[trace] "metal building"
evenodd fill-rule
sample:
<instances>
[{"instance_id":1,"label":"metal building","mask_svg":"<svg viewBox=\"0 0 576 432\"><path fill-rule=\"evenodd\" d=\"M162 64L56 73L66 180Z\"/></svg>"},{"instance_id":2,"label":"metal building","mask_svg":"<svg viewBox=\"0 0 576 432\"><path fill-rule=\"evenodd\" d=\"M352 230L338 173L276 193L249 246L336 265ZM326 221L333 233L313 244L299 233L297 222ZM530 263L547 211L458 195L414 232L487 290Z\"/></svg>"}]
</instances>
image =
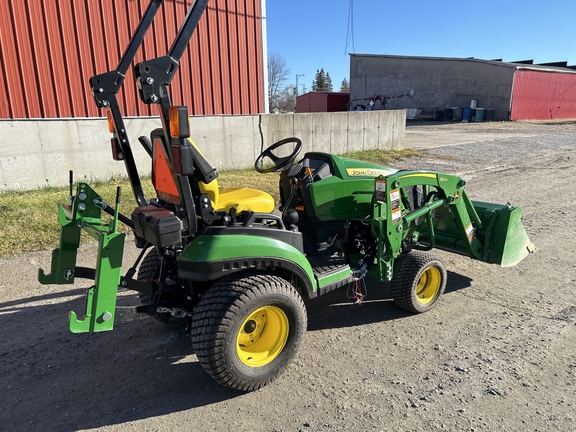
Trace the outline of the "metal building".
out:
<instances>
[{"instance_id":1,"label":"metal building","mask_svg":"<svg viewBox=\"0 0 576 432\"><path fill-rule=\"evenodd\" d=\"M347 111L350 94L347 92L320 92L312 91L296 97L296 113L323 112L332 112Z\"/></svg>"},{"instance_id":2,"label":"metal building","mask_svg":"<svg viewBox=\"0 0 576 432\"><path fill-rule=\"evenodd\" d=\"M34 119L99 117L103 115L95 105L89 93L88 79L93 75L115 69L150 0L0 0L0 89L4 95L0 100L0 119ZM264 0L211 0L186 53L182 59L180 70L170 86L173 103L188 106L191 114L201 115L220 114L253 114L265 112L265 54L263 50L263 20ZM164 0L162 8L147 35L142 49L136 57L136 62L166 54L193 0ZM142 104L138 97L131 69L118 99L126 116L157 115L155 108Z\"/></svg>"},{"instance_id":3,"label":"metal building","mask_svg":"<svg viewBox=\"0 0 576 432\"><path fill-rule=\"evenodd\" d=\"M576 118L576 67L569 66L564 62L535 65L532 60L519 62L504 62L500 60L483 60L471 58L448 58L350 54L350 81L351 101L373 98L386 102L375 105L375 109L408 109L415 108L427 111L437 110L441 111L455 107L470 107L472 100L477 101L477 107L494 110L495 120L536 120Z\"/></svg>"}]
</instances>

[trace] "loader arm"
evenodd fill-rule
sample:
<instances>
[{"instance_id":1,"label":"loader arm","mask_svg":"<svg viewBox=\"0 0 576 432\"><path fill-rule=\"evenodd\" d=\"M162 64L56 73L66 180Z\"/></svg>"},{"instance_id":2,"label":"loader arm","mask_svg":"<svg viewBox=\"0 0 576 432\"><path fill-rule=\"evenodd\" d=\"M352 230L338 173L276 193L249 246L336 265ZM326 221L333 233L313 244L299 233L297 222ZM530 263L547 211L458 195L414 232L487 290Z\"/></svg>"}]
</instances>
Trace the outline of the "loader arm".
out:
<instances>
[{"instance_id":1,"label":"loader arm","mask_svg":"<svg viewBox=\"0 0 576 432\"><path fill-rule=\"evenodd\" d=\"M391 175L377 177L375 184L374 214L371 222L373 235L378 239L377 264L376 268L378 277L384 280L392 280L394 260L404 251L412 249L427 250L438 248L465 255L473 259L504 266L513 266L534 250L521 222L521 207L477 202L471 201L465 189L465 180L457 176L423 171L400 171Z\"/></svg>"}]
</instances>

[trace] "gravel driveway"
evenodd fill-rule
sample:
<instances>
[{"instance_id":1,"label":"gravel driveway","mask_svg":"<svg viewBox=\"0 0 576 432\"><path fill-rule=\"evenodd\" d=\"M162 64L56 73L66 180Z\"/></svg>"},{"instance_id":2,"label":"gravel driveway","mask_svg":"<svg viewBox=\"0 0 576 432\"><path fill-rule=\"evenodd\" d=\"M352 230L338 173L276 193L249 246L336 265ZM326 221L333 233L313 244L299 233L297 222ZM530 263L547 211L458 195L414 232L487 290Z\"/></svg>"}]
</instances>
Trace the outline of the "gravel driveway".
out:
<instances>
[{"instance_id":1,"label":"gravel driveway","mask_svg":"<svg viewBox=\"0 0 576 432\"><path fill-rule=\"evenodd\" d=\"M439 251L450 273L446 293L433 311L417 316L403 312L390 301L388 284L370 281L367 300L360 306L349 303L342 289L308 303L309 328L301 351L283 376L262 390L244 395L219 386L200 368L185 332L152 319L118 324L113 332L73 335L67 329L67 312L83 310L83 286L40 286L36 280L37 267L49 268L50 253L46 251L0 260L0 387L3 405L0 414L0 429L11 430L243 431L427 431L431 430L554 431L576 430L576 293L576 230L576 124L495 123L479 125L417 125L407 127L406 146L426 148L430 155L400 161L397 167L458 173L466 178L468 192L473 199L523 205L525 229L539 250L513 268L500 268ZM79 265L93 265L94 244L81 247ZM128 243L125 262L129 265L137 253ZM136 300L132 294L122 293L120 301L126 304Z\"/></svg>"}]
</instances>

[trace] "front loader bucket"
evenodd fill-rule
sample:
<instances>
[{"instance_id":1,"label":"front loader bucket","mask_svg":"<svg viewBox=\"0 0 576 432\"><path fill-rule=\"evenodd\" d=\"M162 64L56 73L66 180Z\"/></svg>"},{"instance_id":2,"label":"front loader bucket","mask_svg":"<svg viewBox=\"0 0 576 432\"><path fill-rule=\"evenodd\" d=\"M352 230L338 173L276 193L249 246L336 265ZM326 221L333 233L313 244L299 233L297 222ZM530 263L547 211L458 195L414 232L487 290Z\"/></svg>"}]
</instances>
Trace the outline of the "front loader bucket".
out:
<instances>
[{"instance_id":1,"label":"front loader bucket","mask_svg":"<svg viewBox=\"0 0 576 432\"><path fill-rule=\"evenodd\" d=\"M522 207L514 207L509 204L505 205L471 201L482 222L482 242L484 246L482 260L489 263L499 264L503 267L507 267L514 266L531 253L535 251L535 247L529 239L521 220L522 211Z\"/></svg>"}]
</instances>

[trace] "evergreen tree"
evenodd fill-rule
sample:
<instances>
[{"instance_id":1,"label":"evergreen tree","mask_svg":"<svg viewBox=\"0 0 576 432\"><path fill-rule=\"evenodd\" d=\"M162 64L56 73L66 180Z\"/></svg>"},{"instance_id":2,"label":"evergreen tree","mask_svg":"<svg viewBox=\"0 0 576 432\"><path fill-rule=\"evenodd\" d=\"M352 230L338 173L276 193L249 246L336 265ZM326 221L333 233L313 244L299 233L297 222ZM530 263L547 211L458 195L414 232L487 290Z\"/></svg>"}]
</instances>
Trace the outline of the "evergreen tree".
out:
<instances>
[{"instance_id":1,"label":"evergreen tree","mask_svg":"<svg viewBox=\"0 0 576 432\"><path fill-rule=\"evenodd\" d=\"M333 89L332 83L329 74L325 72L323 68L318 70L312 84L312 91L332 91Z\"/></svg>"},{"instance_id":2,"label":"evergreen tree","mask_svg":"<svg viewBox=\"0 0 576 432\"><path fill-rule=\"evenodd\" d=\"M320 72L320 70L318 70L312 83L312 91L322 91L320 90L324 87L325 81L325 76L324 71L322 68Z\"/></svg>"},{"instance_id":3,"label":"evergreen tree","mask_svg":"<svg viewBox=\"0 0 576 432\"><path fill-rule=\"evenodd\" d=\"M346 78L344 78L341 84L340 91L341 92L350 92L350 87L348 82Z\"/></svg>"},{"instance_id":4,"label":"evergreen tree","mask_svg":"<svg viewBox=\"0 0 576 432\"><path fill-rule=\"evenodd\" d=\"M326 84L325 86L326 90L324 91L333 91L333 87L331 79L328 72L327 74L326 72L326 80L325 78Z\"/></svg>"}]
</instances>

